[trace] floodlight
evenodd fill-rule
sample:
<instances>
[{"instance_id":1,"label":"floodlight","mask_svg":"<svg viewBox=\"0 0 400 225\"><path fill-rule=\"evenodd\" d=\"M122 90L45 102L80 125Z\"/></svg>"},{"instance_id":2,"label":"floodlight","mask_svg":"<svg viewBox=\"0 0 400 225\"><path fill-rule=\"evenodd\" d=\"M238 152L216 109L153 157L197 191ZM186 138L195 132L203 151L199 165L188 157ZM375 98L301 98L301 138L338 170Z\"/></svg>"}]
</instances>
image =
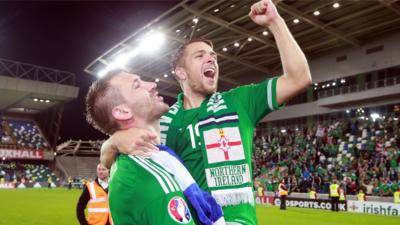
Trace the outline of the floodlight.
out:
<instances>
[{"instance_id":1,"label":"floodlight","mask_svg":"<svg viewBox=\"0 0 400 225\"><path fill-rule=\"evenodd\" d=\"M160 48L165 41L165 37L162 33L154 31L150 31L148 34L143 37L141 41L139 46L139 50L144 53L153 53Z\"/></svg>"},{"instance_id":2,"label":"floodlight","mask_svg":"<svg viewBox=\"0 0 400 225\"><path fill-rule=\"evenodd\" d=\"M105 69L104 69L97 73L97 77L101 78L102 77L109 71L106 67Z\"/></svg>"},{"instance_id":3,"label":"floodlight","mask_svg":"<svg viewBox=\"0 0 400 225\"><path fill-rule=\"evenodd\" d=\"M141 52L137 49L135 49L127 53L120 54L115 60L112 64L112 65L116 65L118 67L125 67L127 63L128 63L130 59L138 55Z\"/></svg>"}]
</instances>

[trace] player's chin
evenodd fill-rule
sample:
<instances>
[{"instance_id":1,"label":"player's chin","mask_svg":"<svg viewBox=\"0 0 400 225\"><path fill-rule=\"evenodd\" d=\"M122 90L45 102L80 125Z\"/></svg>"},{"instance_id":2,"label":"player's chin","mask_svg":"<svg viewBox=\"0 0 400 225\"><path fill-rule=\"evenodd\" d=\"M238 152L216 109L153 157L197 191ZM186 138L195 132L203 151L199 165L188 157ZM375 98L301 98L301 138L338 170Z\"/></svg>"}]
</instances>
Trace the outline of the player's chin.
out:
<instances>
[{"instance_id":1,"label":"player's chin","mask_svg":"<svg viewBox=\"0 0 400 225\"><path fill-rule=\"evenodd\" d=\"M161 103L160 104L161 111L165 112L164 113L168 111L169 109L169 105L163 102Z\"/></svg>"},{"instance_id":2,"label":"player's chin","mask_svg":"<svg viewBox=\"0 0 400 225\"><path fill-rule=\"evenodd\" d=\"M217 85L216 83L212 85L209 85L205 88L208 95L211 94L215 93L217 90Z\"/></svg>"},{"instance_id":3,"label":"player's chin","mask_svg":"<svg viewBox=\"0 0 400 225\"><path fill-rule=\"evenodd\" d=\"M204 88L198 93L200 93L205 96L211 95L215 93L215 92L213 88Z\"/></svg>"}]
</instances>

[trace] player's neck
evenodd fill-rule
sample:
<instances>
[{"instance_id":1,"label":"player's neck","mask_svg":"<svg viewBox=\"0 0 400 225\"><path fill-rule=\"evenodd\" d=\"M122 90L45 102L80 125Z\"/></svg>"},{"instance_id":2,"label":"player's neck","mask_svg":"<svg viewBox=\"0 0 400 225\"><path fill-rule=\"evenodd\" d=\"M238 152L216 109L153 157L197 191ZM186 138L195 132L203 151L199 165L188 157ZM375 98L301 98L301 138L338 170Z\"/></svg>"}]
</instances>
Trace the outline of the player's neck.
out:
<instances>
[{"instance_id":1,"label":"player's neck","mask_svg":"<svg viewBox=\"0 0 400 225\"><path fill-rule=\"evenodd\" d=\"M108 177L106 177L102 179L100 178L98 178L99 182L102 181L103 182L107 182L108 184Z\"/></svg>"},{"instance_id":2,"label":"player's neck","mask_svg":"<svg viewBox=\"0 0 400 225\"><path fill-rule=\"evenodd\" d=\"M150 121L140 120L141 121L137 120L135 122L134 127L143 129L148 130L155 134L156 136L156 140L155 138L156 143L154 144L160 144L160 128L159 119L154 120Z\"/></svg>"},{"instance_id":3,"label":"player's neck","mask_svg":"<svg viewBox=\"0 0 400 225\"><path fill-rule=\"evenodd\" d=\"M183 102L184 108L185 110L197 108L201 105L205 98L205 96L204 95L192 92L185 92L184 95Z\"/></svg>"}]
</instances>

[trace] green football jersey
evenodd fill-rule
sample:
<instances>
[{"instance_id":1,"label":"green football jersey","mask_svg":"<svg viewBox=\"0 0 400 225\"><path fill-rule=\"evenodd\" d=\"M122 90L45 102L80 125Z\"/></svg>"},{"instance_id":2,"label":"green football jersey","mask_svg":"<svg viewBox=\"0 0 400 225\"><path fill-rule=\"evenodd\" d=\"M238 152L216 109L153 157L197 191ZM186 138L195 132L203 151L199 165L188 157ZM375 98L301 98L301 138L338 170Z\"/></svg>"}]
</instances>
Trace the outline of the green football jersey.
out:
<instances>
[{"instance_id":1,"label":"green football jersey","mask_svg":"<svg viewBox=\"0 0 400 225\"><path fill-rule=\"evenodd\" d=\"M111 169L111 173L109 185L109 205L114 225L158 225L195 224L190 211L186 200L180 188L172 175L155 162L149 159L143 159L139 157L120 154Z\"/></svg>"},{"instance_id":2,"label":"green football jersey","mask_svg":"<svg viewBox=\"0 0 400 225\"><path fill-rule=\"evenodd\" d=\"M251 165L253 135L256 124L268 113L281 107L276 103L276 85L277 77L260 83L238 87L227 92L217 93L207 97L198 108L186 110L183 109L183 94L178 95L178 100L160 120L162 144L166 145L177 152L192 175L201 188L210 192L223 209L226 222L234 222L242 224L257 224L253 193L252 164Z\"/></svg>"}]
</instances>

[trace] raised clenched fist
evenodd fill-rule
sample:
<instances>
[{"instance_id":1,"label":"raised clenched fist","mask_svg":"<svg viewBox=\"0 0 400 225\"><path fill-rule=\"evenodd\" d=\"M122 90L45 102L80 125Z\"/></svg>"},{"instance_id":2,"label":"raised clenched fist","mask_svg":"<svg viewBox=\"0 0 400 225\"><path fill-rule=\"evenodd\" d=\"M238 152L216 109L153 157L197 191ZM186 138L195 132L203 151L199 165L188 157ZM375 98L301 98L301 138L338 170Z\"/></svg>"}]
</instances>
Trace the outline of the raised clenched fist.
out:
<instances>
[{"instance_id":1,"label":"raised clenched fist","mask_svg":"<svg viewBox=\"0 0 400 225\"><path fill-rule=\"evenodd\" d=\"M262 26L269 26L273 20L274 21L276 18L280 17L274 4L271 0L262 0L252 5L250 10L249 17L256 23Z\"/></svg>"}]
</instances>

